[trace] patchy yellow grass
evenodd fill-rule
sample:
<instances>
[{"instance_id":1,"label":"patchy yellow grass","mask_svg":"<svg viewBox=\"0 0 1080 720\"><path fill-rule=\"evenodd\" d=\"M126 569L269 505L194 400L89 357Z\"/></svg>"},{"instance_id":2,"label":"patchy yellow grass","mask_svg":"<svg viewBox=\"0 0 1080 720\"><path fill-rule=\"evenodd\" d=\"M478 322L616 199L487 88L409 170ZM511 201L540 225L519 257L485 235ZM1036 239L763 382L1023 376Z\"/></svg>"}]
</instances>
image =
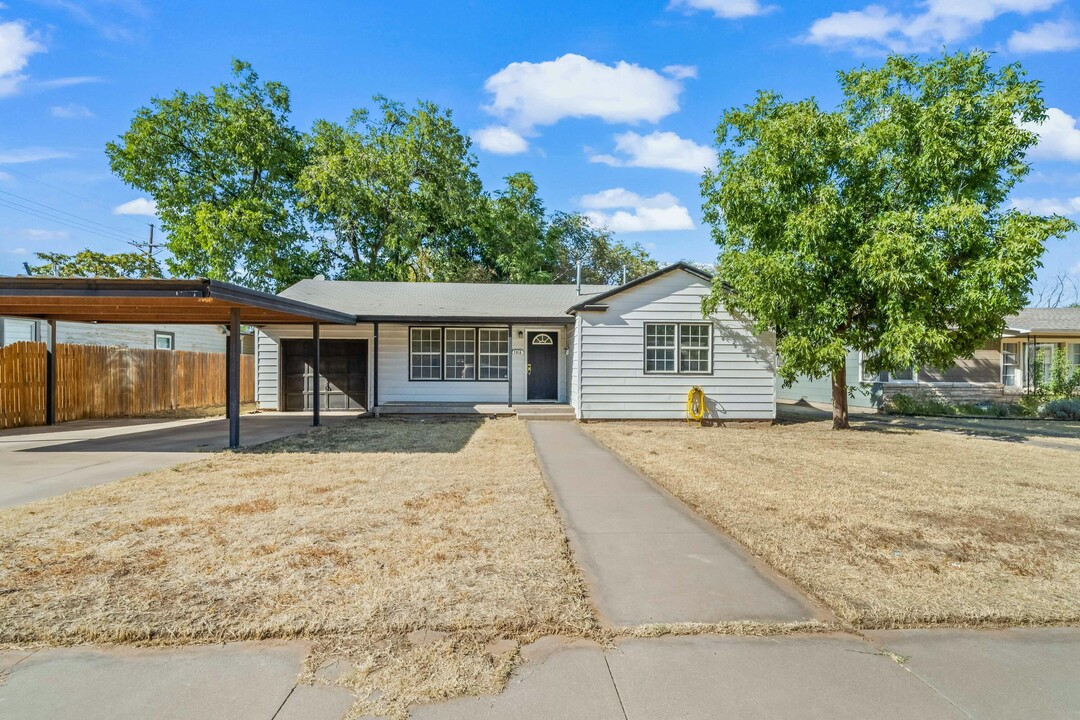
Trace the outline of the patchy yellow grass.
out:
<instances>
[{"instance_id":1,"label":"patchy yellow grass","mask_svg":"<svg viewBox=\"0 0 1080 720\"><path fill-rule=\"evenodd\" d=\"M176 643L307 636L315 641L313 667L340 655L358 663L343 681L370 699L355 711L401 714L410 702L499 689L517 654L495 657L483 650L492 639L530 639L544 633L580 633L595 627L581 580L570 559L566 541L522 423L512 420L382 420L347 421L267 446L258 452L216 455L207 460L80 491L0 513L0 642L58 644L89 642ZM448 633L436 642L410 642L407 635L418 628Z\"/></svg>"},{"instance_id":2,"label":"patchy yellow grass","mask_svg":"<svg viewBox=\"0 0 1080 720\"><path fill-rule=\"evenodd\" d=\"M841 618L862 627L896 627L935 624L1062 624L1080 621L1080 453L941 433L867 427L847 432L833 432L825 422L772 426L700 428L682 423L618 423L585 425L593 436L721 527L754 553L833 608Z\"/></svg>"}]
</instances>

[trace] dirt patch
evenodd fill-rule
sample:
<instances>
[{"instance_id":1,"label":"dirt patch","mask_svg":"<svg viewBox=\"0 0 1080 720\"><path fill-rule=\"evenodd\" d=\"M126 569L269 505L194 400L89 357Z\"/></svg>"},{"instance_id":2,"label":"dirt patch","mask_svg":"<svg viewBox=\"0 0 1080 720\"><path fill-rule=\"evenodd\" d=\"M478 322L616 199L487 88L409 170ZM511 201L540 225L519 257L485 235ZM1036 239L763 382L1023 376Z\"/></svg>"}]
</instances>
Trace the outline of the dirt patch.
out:
<instances>
[{"instance_id":1,"label":"dirt patch","mask_svg":"<svg viewBox=\"0 0 1080 720\"><path fill-rule=\"evenodd\" d=\"M584 427L599 440L718 525L754 553L835 610L846 621L867 628L933 625L996 625L1061 624L1080 622L1080 499L1077 495L1080 461L1075 453L941 433L873 427L847 432L831 432L828 423L808 422L764 428L700 428L682 423L589 424Z\"/></svg>"}]
</instances>

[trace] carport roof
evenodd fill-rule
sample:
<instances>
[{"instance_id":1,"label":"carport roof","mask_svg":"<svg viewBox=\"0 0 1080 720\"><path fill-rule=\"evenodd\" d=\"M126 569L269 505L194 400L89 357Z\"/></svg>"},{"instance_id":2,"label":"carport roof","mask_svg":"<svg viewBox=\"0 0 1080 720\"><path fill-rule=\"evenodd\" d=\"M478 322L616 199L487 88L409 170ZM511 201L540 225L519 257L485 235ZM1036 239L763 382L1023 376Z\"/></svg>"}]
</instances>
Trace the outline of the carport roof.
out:
<instances>
[{"instance_id":1,"label":"carport roof","mask_svg":"<svg viewBox=\"0 0 1080 720\"><path fill-rule=\"evenodd\" d=\"M228 324L234 309L238 309L241 323L250 325L311 323L315 321L334 324L356 324L356 315L211 279L102 279L25 277L0 277L0 315L78 322L125 323Z\"/></svg>"}]
</instances>

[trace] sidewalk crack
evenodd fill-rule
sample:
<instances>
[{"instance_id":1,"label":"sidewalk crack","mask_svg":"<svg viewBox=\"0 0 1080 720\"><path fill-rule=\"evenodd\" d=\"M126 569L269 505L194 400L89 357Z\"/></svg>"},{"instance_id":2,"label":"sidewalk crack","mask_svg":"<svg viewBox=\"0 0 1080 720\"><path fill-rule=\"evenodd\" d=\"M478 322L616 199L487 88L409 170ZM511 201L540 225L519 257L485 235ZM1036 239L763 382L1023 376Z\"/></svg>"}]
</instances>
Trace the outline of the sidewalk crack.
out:
<instances>
[{"instance_id":1,"label":"sidewalk crack","mask_svg":"<svg viewBox=\"0 0 1080 720\"><path fill-rule=\"evenodd\" d=\"M607 655L607 651L603 651L603 656L607 670L617 697L624 720L628 720L628 718L619 689L613 675Z\"/></svg>"},{"instance_id":2,"label":"sidewalk crack","mask_svg":"<svg viewBox=\"0 0 1080 720\"><path fill-rule=\"evenodd\" d=\"M297 685L294 685L284 699L272 716L271 716L270 720L277 718L283 708L290 698L293 693L297 687Z\"/></svg>"}]
</instances>

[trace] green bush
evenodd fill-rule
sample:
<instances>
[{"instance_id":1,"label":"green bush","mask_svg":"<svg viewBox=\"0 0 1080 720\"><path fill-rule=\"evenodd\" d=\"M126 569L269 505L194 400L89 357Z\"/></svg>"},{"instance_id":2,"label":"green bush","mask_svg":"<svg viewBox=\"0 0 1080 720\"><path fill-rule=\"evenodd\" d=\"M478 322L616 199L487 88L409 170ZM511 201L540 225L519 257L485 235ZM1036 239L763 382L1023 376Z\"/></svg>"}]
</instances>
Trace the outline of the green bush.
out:
<instances>
[{"instance_id":1,"label":"green bush","mask_svg":"<svg viewBox=\"0 0 1080 720\"><path fill-rule=\"evenodd\" d=\"M907 415L996 417L1000 418L1032 416L1036 415L1036 407L1023 405L1023 400L1018 404L999 402L972 404L952 404L928 391L921 390L911 393L897 393L885 402L885 410L889 413Z\"/></svg>"},{"instance_id":2,"label":"green bush","mask_svg":"<svg viewBox=\"0 0 1080 720\"><path fill-rule=\"evenodd\" d=\"M885 408L889 413L908 415L928 415L943 416L956 414L956 407L925 391L917 391L913 393L897 393L886 400Z\"/></svg>"},{"instance_id":3,"label":"green bush","mask_svg":"<svg viewBox=\"0 0 1080 720\"><path fill-rule=\"evenodd\" d=\"M1034 395L1039 399L1044 401L1072 397L1080 387L1080 367L1071 369L1066 352L1063 348L1055 348L1052 353L1049 379L1043 377L1041 372L1033 371L1034 389ZM1039 350L1035 355L1034 367L1042 367L1045 356L1043 351Z\"/></svg>"},{"instance_id":4,"label":"green bush","mask_svg":"<svg viewBox=\"0 0 1080 720\"><path fill-rule=\"evenodd\" d=\"M1039 406L1038 411L1039 417L1051 419L1068 420L1080 420L1080 398L1058 398L1047 402Z\"/></svg>"}]
</instances>

